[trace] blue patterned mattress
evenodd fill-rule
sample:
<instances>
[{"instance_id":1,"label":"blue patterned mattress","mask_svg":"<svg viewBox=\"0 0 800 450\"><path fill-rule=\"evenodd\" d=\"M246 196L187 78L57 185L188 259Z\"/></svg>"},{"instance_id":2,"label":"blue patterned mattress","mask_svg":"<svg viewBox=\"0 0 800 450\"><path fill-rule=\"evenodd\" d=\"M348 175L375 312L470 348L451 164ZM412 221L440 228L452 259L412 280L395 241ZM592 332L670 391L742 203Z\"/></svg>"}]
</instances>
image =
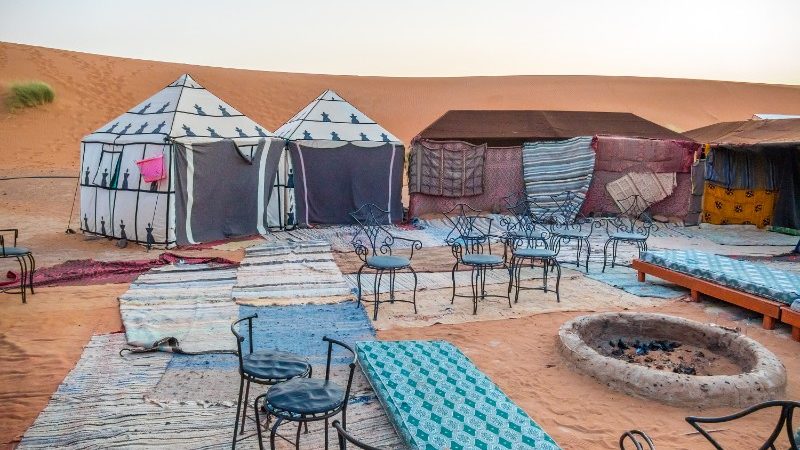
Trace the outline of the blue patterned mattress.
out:
<instances>
[{"instance_id":1,"label":"blue patterned mattress","mask_svg":"<svg viewBox=\"0 0 800 450\"><path fill-rule=\"evenodd\" d=\"M800 275L790 272L774 269L761 264L737 260L723 256L691 250L653 250L642 253L640 260L732 288L768 299L791 305L795 301L800 300Z\"/></svg>"},{"instance_id":2,"label":"blue patterned mattress","mask_svg":"<svg viewBox=\"0 0 800 450\"><path fill-rule=\"evenodd\" d=\"M371 341L357 343L356 350L360 364L397 430L410 448L430 450L447 449L523 449L552 450L561 448L525 412L514 403L456 347L446 341Z\"/></svg>"}]
</instances>

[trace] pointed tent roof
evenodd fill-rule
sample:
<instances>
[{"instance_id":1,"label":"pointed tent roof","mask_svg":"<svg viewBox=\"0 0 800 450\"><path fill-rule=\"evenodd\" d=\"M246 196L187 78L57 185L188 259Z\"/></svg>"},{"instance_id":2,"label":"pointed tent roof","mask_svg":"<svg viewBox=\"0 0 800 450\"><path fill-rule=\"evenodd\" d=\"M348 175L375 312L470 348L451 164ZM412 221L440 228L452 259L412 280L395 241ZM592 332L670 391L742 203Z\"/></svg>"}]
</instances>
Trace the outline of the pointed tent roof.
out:
<instances>
[{"instance_id":1,"label":"pointed tent roof","mask_svg":"<svg viewBox=\"0 0 800 450\"><path fill-rule=\"evenodd\" d=\"M184 74L160 91L84 138L84 142L95 142L125 144L138 143L163 143L167 138L183 142L189 142L223 138L229 138L241 141L273 136L270 132L253 121L207 90L188 75Z\"/></svg>"},{"instance_id":2,"label":"pointed tent roof","mask_svg":"<svg viewBox=\"0 0 800 450\"><path fill-rule=\"evenodd\" d=\"M274 135L290 140L315 140L381 142L400 142L397 138L363 113L332 90L326 90L276 131Z\"/></svg>"}]
</instances>

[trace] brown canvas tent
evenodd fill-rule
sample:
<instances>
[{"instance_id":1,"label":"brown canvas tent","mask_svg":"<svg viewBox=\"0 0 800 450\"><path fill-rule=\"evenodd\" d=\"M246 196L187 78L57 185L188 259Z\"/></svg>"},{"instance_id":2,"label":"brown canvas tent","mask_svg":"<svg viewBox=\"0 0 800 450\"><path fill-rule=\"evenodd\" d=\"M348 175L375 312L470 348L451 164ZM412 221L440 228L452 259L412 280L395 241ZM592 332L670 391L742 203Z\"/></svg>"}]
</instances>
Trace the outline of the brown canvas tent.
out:
<instances>
[{"instance_id":1,"label":"brown canvas tent","mask_svg":"<svg viewBox=\"0 0 800 450\"><path fill-rule=\"evenodd\" d=\"M631 113L612 112L511 110L453 110L446 113L418 134L412 141L409 169L410 215L415 216L445 211L458 203L467 203L478 209L496 211L504 210L503 197L518 194L527 188L523 173L523 147L525 143L564 142L571 138L590 137L597 158L588 175L590 180L583 213L598 213L616 210L606 190L606 184L634 171L663 171L658 159L674 161L666 170L677 172L677 185L673 195L656 205L655 212L670 215L684 216L688 213L691 182L689 175L692 154L699 146L682 135ZM422 167L421 161L424 154L432 151L441 153L441 164L435 167Z\"/></svg>"},{"instance_id":2,"label":"brown canvas tent","mask_svg":"<svg viewBox=\"0 0 800 450\"><path fill-rule=\"evenodd\" d=\"M686 132L686 135L709 146L706 169L703 208L703 221L717 224L752 224L762 227L770 225L800 230L800 119L781 119L777 120L754 120L718 123Z\"/></svg>"}]
</instances>

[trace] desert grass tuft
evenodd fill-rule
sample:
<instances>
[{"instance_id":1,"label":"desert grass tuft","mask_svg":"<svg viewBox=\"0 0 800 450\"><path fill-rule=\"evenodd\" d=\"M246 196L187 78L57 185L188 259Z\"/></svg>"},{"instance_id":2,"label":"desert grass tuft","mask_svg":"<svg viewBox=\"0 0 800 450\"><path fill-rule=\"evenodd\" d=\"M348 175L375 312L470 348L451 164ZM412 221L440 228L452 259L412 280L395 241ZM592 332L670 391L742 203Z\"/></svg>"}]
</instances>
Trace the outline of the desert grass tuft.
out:
<instances>
[{"instance_id":1,"label":"desert grass tuft","mask_svg":"<svg viewBox=\"0 0 800 450\"><path fill-rule=\"evenodd\" d=\"M52 87L47 83L40 81L31 81L27 82L21 82L15 83L10 86L7 101L8 106L11 111L23 108L34 107L48 103L52 103L55 98L55 93Z\"/></svg>"}]
</instances>

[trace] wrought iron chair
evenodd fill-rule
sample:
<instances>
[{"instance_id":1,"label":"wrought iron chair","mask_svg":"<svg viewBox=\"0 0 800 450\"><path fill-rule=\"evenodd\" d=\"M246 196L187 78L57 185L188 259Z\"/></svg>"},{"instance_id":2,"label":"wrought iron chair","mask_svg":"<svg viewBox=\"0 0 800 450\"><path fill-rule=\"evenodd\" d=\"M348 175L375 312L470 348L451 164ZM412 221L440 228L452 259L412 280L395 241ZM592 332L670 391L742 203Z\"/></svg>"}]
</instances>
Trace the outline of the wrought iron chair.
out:
<instances>
[{"instance_id":1,"label":"wrought iron chair","mask_svg":"<svg viewBox=\"0 0 800 450\"><path fill-rule=\"evenodd\" d=\"M263 442L261 424L259 414L259 403L263 401L263 407L269 414L274 415L277 419L271 429L270 438L270 448L274 450L277 431L280 424L286 421L298 423L295 445L299 449L300 425L315 421L325 420L324 436L325 440L325 448L328 449L329 433L329 418L341 413L343 427L346 427L346 413L356 362L355 353L351 347L340 341L326 337L322 337L328 346L325 379L303 378L295 378L275 385L265 393L256 398L254 405L259 446L263 450ZM349 352L349 371L345 389L331 380L331 363L334 344Z\"/></svg>"},{"instance_id":2,"label":"wrought iron chair","mask_svg":"<svg viewBox=\"0 0 800 450\"><path fill-rule=\"evenodd\" d=\"M631 244L636 246L640 254L647 249L647 241L652 229L656 228L649 214L648 210L651 205L639 195L635 194L620 200L621 214L614 217L604 218L608 238L604 247L603 273L607 263L608 246L612 245L612 252L611 267L614 268L617 255L617 248L619 243Z\"/></svg>"},{"instance_id":3,"label":"wrought iron chair","mask_svg":"<svg viewBox=\"0 0 800 450\"><path fill-rule=\"evenodd\" d=\"M338 434L339 450L346 450L347 446L347 443L351 443L356 447L360 449L367 450L382 450L359 441L351 435L343 428L341 424L338 420L333 420L332 425L336 430Z\"/></svg>"},{"instance_id":4,"label":"wrought iron chair","mask_svg":"<svg viewBox=\"0 0 800 450\"><path fill-rule=\"evenodd\" d=\"M510 298L510 291L515 288L515 302L517 304L520 290L542 290L548 293L548 273L552 265L556 270L556 293L557 301L560 302L560 287L561 269L557 259L557 253L548 247L549 237L549 229L546 223L546 219L541 219L535 215L535 210L534 200L524 200L512 209L519 212L515 217L516 223L510 226L505 238L511 250L511 275L508 288ZM541 288L521 286L521 270L528 262L532 268L538 260L542 263L543 271L543 284Z\"/></svg>"},{"instance_id":5,"label":"wrought iron chair","mask_svg":"<svg viewBox=\"0 0 800 450\"><path fill-rule=\"evenodd\" d=\"M589 270L589 261L591 253L591 246L590 239L594 230L602 227L602 222L582 215L579 211L582 202L576 201L577 193L569 191L558 194L554 194L552 198L557 207L557 213L552 215L553 220L550 230L550 248L559 255L561 246L576 241L576 267L580 268L581 255L585 250L585 269L587 274Z\"/></svg>"},{"instance_id":6,"label":"wrought iron chair","mask_svg":"<svg viewBox=\"0 0 800 450\"><path fill-rule=\"evenodd\" d=\"M796 429L793 424L793 414L800 406L800 402L784 400L776 400L774 401L768 401L745 409L736 413L730 415L719 417L686 417L686 421L693 427L718 450L723 450L723 447L706 431L698 424L715 424L732 421L749 415L758 411L770 408L780 408L780 413L778 422L770 435L759 448L763 450L769 449L776 450L775 443L779 437L783 428L786 428L787 437L792 449L800 448L797 443L799 438L796 434Z\"/></svg>"},{"instance_id":7,"label":"wrought iron chair","mask_svg":"<svg viewBox=\"0 0 800 450\"><path fill-rule=\"evenodd\" d=\"M456 260L451 272L452 288L451 305L456 297L472 298L473 302L473 315L477 314L478 300L484 300L488 297L504 297L508 299L509 307L511 307L510 292L505 296L487 294L485 289L486 279L486 271L500 268L509 269L504 256L497 255L492 253L491 244L492 239L502 240L503 236L494 236L491 232L493 218L485 217L478 211L465 204L458 204L449 211L442 214L453 227L444 240L451 247L451 251ZM460 265L471 266L471 295L456 294L455 274ZM485 233L478 226L478 220L487 220L487 229ZM509 281L511 275L509 270Z\"/></svg>"},{"instance_id":8,"label":"wrought iron chair","mask_svg":"<svg viewBox=\"0 0 800 450\"><path fill-rule=\"evenodd\" d=\"M300 357L289 353L272 350L262 350L254 351L253 336L253 319L258 318L257 314L252 315L242 318L232 323L231 330L237 341L237 354L239 365L240 383L232 447L235 448L237 441L242 440L238 436L244 433L247 406L251 382L258 384L271 386L284 381L299 377L311 377L312 369L309 363ZM237 331L237 326L247 320L247 339ZM243 348L244 339L248 340L247 348ZM244 392L244 404L242 401Z\"/></svg>"},{"instance_id":9,"label":"wrought iron chair","mask_svg":"<svg viewBox=\"0 0 800 450\"><path fill-rule=\"evenodd\" d=\"M35 260L30 249L23 247L17 247L17 241L19 233L18 229L0 229L0 259L14 258L20 266L20 284L19 286L22 299L22 303L26 303L26 288L29 289L31 294L34 294L33 280L35 269ZM4 234L13 234L13 238L12 245L7 245ZM3 292L10 293L18 293L9 289L4 289Z\"/></svg>"},{"instance_id":10,"label":"wrought iron chair","mask_svg":"<svg viewBox=\"0 0 800 450\"><path fill-rule=\"evenodd\" d=\"M631 430L622 434L619 440L619 444L620 450L627 450L626 442L629 440L634 446L634 450L656 450L656 448L650 437L645 433L639 430Z\"/></svg>"},{"instance_id":11,"label":"wrought iron chair","mask_svg":"<svg viewBox=\"0 0 800 450\"><path fill-rule=\"evenodd\" d=\"M373 319L377 321L379 305L388 301L379 299L383 274L388 272L389 280L389 303L404 302L413 304L415 314L417 313L416 302L417 275L410 263L415 251L422 248L422 241L395 236L384 226L390 224L389 212L371 203L364 205L350 214L361 229L353 236L352 243L356 253L363 262L357 273L358 295L358 305L362 305L361 273L365 267L376 271L373 283L374 311ZM395 298L395 283L397 271L409 270L413 276L414 284L411 300L399 300ZM409 242L410 246L410 253L408 257L393 254L393 247L397 241Z\"/></svg>"}]
</instances>

